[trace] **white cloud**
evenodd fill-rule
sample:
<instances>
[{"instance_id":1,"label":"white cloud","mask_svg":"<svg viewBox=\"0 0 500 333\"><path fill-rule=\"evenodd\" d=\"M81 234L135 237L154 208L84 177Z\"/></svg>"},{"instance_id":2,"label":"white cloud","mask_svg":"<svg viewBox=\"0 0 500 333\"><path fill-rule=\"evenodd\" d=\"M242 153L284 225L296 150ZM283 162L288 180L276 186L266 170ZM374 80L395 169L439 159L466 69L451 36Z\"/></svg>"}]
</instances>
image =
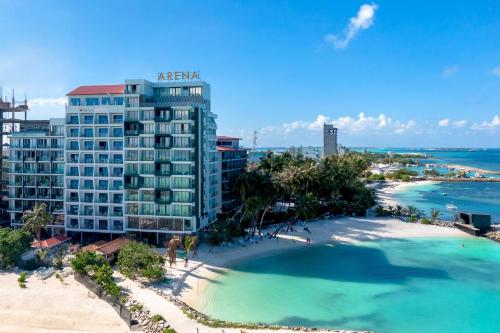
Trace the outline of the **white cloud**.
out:
<instances>
[{"instance_id":1,"label":"white cloud","mask_svg":"<svg viewBox=\"0 0 500 333\"><path fill-rule=\"evenodd\" d=\"M495 67L492 70L492 74L496 76L500 76L500 65Z\"/></svg>"},{"instance_id":2,"label":"white cloud","mask_svg":"<svg viewBox=\"0 0 500 333\"><path fill-rule=\"evenodd\" d=\"M467 122L466 120L456 120L452 122L453 126L457 128L462 128L466 126Z\"/></svg>"},{"instance_id":3,"label":"white cloud","mask_svg":"<svg viewBox=\"0 0 500 333\"><path fill-rule=\"evenodd\" d=\"M494 115L491 121L490 122L484 121L481 123L474 123L471 127L472 129L477 130L494 130L498 128L500 128L500 118L498 115Z\"/></svg>"},{"instance_id":4,"label":"white cloud","mask_svg":"<svg viewBox=\"0 0 500 333\"><path fill-rule=\"evenodd\" d=\"M442 73L443 77L447 78L455 74L459 71L459 67L456 65L452 65L454 66L449 66L445 68L444 69Z\"/></svg>"},{"instance_id":5,"label":"white cloud","mask_svg":"<svg viewBox=\"0 0 500 333\"><path fill-rule=\"evenodd\" d=\"M442 127L446 127L449 126L450 120L446 118L446 119L439 120L438 122L438 126Z\"/></svg>"},{"instance_id":6,"label":"white cloud","mask_svg":"<svg viewBox=\"0 0 500 333\"><path fill-rule=\"evenodd\" d=\"M370 4L363 4L358 11L357 15L355 17L351 17L348 25L341 34L336 35L328 34L325 38L326 41L333 44L335 48L339 48L341 49L345 48L354 37L362 30L367 29L374 24L375 13L378 8L378 5L374 3Z\"/></svg>"},{"instance_id":7,"label":"white cloud","mask_svg":"<svg viewBox=\"0 0 500 333\"><path fill-rule=\"evenodd\" d=\"M37 98L28 100L28 103L30 107L35 106L64 106L67 102L67 98L65 97L61 97L57 98Z\"/></svg>"},{"instance_id":8,"label":"white cloud","mask_svg":"<svg viewBox=\"0 0 500 333\"><path fill-rule=\"evenodd\" d=\"M293 132L302 130L309 131L321 131L324 123L332 124L344 133L352 134L363 133L369 131L381 133L385 132L399 134L403 133L416 126L416 122L412 120L405 122L393 119L383 114L381 114L375 117L371 116L366 116L365 113L360 113L357 117L343 116L336 119L331 119L324 115L319 115L312 121L305 121L299 120L282 124L281 126L268 126L261 129L260 133L264 135L268 134L273 135L285 135Z\"/></svg>"}]
</instances>

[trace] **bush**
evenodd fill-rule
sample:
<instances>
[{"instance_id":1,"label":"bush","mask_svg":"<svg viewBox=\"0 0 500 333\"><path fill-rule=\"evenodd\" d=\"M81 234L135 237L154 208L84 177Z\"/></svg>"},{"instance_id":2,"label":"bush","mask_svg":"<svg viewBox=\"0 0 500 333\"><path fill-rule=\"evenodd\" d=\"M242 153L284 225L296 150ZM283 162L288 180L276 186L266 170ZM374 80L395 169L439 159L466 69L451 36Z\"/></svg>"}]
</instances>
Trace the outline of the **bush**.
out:
<instances>
[{"instance_id":1,"label":"bush","mask_svg":"<svg viewBox=\"0 0 500 333\"><path fill-rule=\"evenodd\" d=\"M22 288L26 288L26 283L27 273L25 272L21 272L17 280L19 284L20 287Z\"/></svg>"},{"instance_id":2,"label":"bush","mask_svg":"<svg viewBox=\"0 0 500 333\"><path fill-rule=\"evenodd\" d=\"M107 263L105 258L101 255L97 254L94 252L87 251L77 252L74 258L70 260L70 264L74 271L81 274L86 274L93 275L92 272L96 272L100 267Z\"/></svg>"},{"instance_id":3,"label":"bush","mask_svg":"<svg viewBox=\"0 0 500 333\"><path fill-rule=\"evenodd\" d=\"M118 264L120 272L127 277L133 279L140 277L150 280L162 280L165 276L165 271L164 266L165 262L165 258L157 253L152 247L140 242L128 241L124 247L123 247L118 256Z\"/></svg>"},{"instance_id":4,"label":"bush","mask_svg":"<svg viewBox=\"0 0 500 333\"><path fill-rule=\"evenodd\" d=\"M162 333L176 333L175 329L171 328L167 328L163 330Z\"/></svg>"},{"instance_id":5,"label":"bush","mask_svg":"<svg viewBox=\"0 0 500 333\"><path fill-rule=\"evenodd\" d=\"M141 311L143 309L143 305L139 303L135 303L130 306L130 311L135 312Z\"/></svg>"},{"instance_id":6,"label":"bush","mask_svg":"<svg viewBox=\"0 0 500 333\"><path fill-rule=\"evenodd\" d=\"M0 269L2 268L11 267L19 263L22 254L27 252L31 247L31 243L33 238L31 234L27 232L20 230L16 230L9 228L0 228Z\"/></svg>"},{"instance_id":7,"label":"bush","mask_svg":"<svg viewBox=\"0 0 500 333\"><path fill-rule=\"evenodd\" d=\"M159 314L156 314L152 316L151 319L151 320L155 322L160 322L158 321L164 320L163 316Z\"/></svg>"},{"instance_id":8,"label":"bush","mask_svg":"<svg viewBox=\"0 0 500 333\"><path fill-rule=\"evenodd\" d=\"M432 224L432 223L429 219L425 218L421 218L423 219L420 219L420 223L423 224Z\"/></svg>"}]
</instances>

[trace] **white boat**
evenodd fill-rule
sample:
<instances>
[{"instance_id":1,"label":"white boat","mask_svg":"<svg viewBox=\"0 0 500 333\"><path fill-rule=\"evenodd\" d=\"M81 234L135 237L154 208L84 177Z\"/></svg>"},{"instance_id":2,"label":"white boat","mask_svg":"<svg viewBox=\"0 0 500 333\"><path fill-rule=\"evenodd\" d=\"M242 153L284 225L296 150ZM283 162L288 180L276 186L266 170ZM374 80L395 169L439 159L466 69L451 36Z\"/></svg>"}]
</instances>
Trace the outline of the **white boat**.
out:
<instances>
[{"instance_id":1,"label":"white boat","mask_svg":"<svg viewBox=\"0 0 500 333\"><path fill-rule=\"evenodd\" d=\"M447 209L450 210L457 210L458 207L452 203L448 203L446 206Z\"/></svg>"}]
</instances>

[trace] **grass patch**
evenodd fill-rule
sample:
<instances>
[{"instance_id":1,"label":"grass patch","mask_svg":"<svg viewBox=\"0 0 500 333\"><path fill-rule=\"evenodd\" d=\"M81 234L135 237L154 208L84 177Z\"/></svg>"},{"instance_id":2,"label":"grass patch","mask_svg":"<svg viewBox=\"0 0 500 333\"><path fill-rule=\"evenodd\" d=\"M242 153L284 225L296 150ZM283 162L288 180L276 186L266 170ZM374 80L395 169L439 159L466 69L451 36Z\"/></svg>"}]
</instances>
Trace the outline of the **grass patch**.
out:
<instances>
[{"instance_id":1,"label":"grass patch","mask_svg":"<svg viewBox=\"0 0 500 333\"><path fill-rule=\"evenodd\" d=\"M162 333L176 333L175 329L171 328L167 328L163 330Z\"/></svg>"},{"instance_id":2,"label":"grass patch","mask_svg":"<svg viewBox=\"0 0 500 333\"><path fill-rule=\"evenodd\" d=\"M156 314L152 316L151 319L151 320L155 322L160 322L158 321L164 320L163 316L159 314Z\"/></svg>"},{"instance_id":3,"label":"grass patch","mask_svg":"<svg viewBox=\"0 0 500 333\"><path fill-rule=\"evenodd\" d=\"M21 272L17 280L19 284L19 287L24 289L25 287L26 289L26 283L27 273L25 272Z\"/></svg>"},{"instance_id":4,"label":"grass patch","mask_svg":"<svg viewBox=\"0 0 500 333\"><path fill-rule=\"evenodd\" d=\"M56 273L55 276L61 283L64 283L64 278L58 273Z\"/></svg>"},{"instance_id":5,"label":"grass patch","mask_svg":"<svg viewBox=\"0 0 500 333\"><path fill-rule=\"evenodd\" d=\"M139 303L135 303L130 306L130 310L133 312L137 312L142 310L143 309L143 305Z\"/></svg>"}]
</instances>

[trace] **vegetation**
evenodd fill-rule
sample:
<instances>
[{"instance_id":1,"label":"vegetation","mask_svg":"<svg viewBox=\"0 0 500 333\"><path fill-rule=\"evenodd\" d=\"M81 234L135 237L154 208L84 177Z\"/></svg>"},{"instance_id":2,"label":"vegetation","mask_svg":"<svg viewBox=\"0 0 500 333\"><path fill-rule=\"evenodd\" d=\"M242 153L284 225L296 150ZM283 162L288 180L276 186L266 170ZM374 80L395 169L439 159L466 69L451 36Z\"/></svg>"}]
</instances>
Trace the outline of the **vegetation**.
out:
<instances>
[{"instance_id":1,"label":"vegetation","mask_svg":"<svg viewBox=\"0 0 500 333\"><path fill-rule=\"evenodd\" d=\"M25 272L21 272L17 280L19 284L20 288L26 288L26 283L27 273Z\"/></svg>"},{"instance_id":2,"label":"vegetation","mask_svg":"<svg viewBox=\"0 0 500 333\"><path fill-rule=\"evenodd\" d=\"M294 157L287 152L280 155L269 153L262 158L259 164L252 166L236 180L234 192L238 194L242 203L241 208L233 215L215 225L213 232L209 234L208 239L211 244L216 245L232 236L241 234L241 230L248 230L250 235L254 234L256 230L260 231L264 223L291 223L295 221L311 219L326 213L331 213L337 215L364 215L366 210L374 205L374 193L364 185L364 181L370 164L369 160L359 153L350 153L345 155L328 157L318 161L300 156Z\"/></svg>"},{"instance_id":3,"label":"vegetation","mask_svg":"<svg viewBox=\"0 0 500 333\"><path fill-rule=\"evenodd\" d=\"M423 171L423 175L430 177L440 177L442 176L437 170L433 169L426 169Z\"/></svg>"},{"instance_id":4,"label":"vegetation","mask_svg":"<svg viewBox=\"0 0 500 333\"><path fill-rule=\"evenodd\" d=\"M47 212L47 203L42 203L40 204L35 204L32 211L25 211L22 218L23 224L23 230L31 232L34 236L37 242L41 243L41 231L47 228L47 225L51 222L52 218L51 214Z\"/></svg>"},{"instance_id":5,"label":"vegetation","mask_svg":"<svg viewBox=\"0 0 500 333\"><path fill-rule=\"evenodd\" d=\"M33 237L27 232L20 230L16 230L9 228L0 228L0 269L8 267L12 267L20 262L21 255L26 252L30 249Z\"/></svg>"},{"instance_id":6,"label":"vegetation","mask_svg":"<svg viewBox=\"0 0 500 333\"><path fill-rule=\"evenodd\" d=\"M419 174L415 171L412 171L408 169L402 168L404 169L397 170L390 173L385 176L387 178L393 180L400 180L406 182L410 181L411 177L415 177Z\"/></svg>"},{"instance_id":7,"label":"vegetation","mask_svg":"<svg viewBox=\"0 0 500 333\"><path fill-rule=\"evenodd\" d=\"M64 278L58 273L56 273L55 276L61 283L64 283Z\"/></svg>"},{"instance_id":8,"label":"vegetation","mask_svg":"<svg viewBox=\"0 0 500 333\"><path fill-rule=\"evenodd\" d=\"M386 179L384 175L382 174L370 174L367 178L367 180L374 181L385 181Z\"/></svg>"},{"instance_id":9,"label":"vegetation","mask_svg":"<svg viewBox=\"0 0 500 333\"><path fill-rule=\"evenodd\" d=\"M128 241L124 247L121 250L118 256L118 266L121 273L131 279L144 278L148 280L162 280L165 276L165 271L164 266L165 262L165 258L158 254L154 249L154 248L146 244L134 241Z\"/></svg>"},{"instance_id":10,"label":"vegetation","mask_svg":"<svg viewBox=\"0 0 500 333\"><path fill-rule=\"evenodd\" d=\"M419 160L426 159L430 157L420 154L400 154L382 153L366 152L362 155L371 163L393 164L412 165L416 165L420 164Z\"/></svg>"},{"instance_id":11,"label":"vegetation","mask_svg":"<svg viewBox=\"0 0 500 333\"><path fill-rule=\"evenodd\" d=\"M142 311L143 307L143 305L139 303L135 303L130 306L130 311L134 312L138 312Z\"/></svg>"},{"instance_id":12,"label":"vegetation","mask_svg":"<svg viewBox=\"0 0 500 333\"><path fill-rule=\"evenodd\" d=\"M439 218L441 214L438 210L435 209L431 209L431 218L432 222L435 222L440 219Z\"/></svg>"},{"instance_id":13,"label":"vegetation","mask_svg":"<svg viewBox=\"0 0 500 333\"><path fill-rule=\"evenodd\" d=\"M164 320L163 321L165 320L163 316L159 314L156 314L152 316L151 319L152 321L157 322Z\"/></svg>"},{"instance_id":14,"label":"vegetation","mask_svg":"<svg viewBox=\"0 0 500 333\"><path fill-rule=\"evenodd\" d=\"M163 330L162 333L176 333L175 329L171 328L167 328Z\"/></svg>"},{"instance_id":15,"label":"vegetation","mask_svg":"<svg viewBox=\"0 0 500 333\"><path fill-rule=\"evenodd\" d=\"M119 286L116 283L113 277L113 272L110 265L103 256L89 251L83 251L77 253L74 258L70 262L71 266L76 273L84 274L90 277L110 295L116 297L120 296L121 290Z\"/></svg>"}]
</instances>

